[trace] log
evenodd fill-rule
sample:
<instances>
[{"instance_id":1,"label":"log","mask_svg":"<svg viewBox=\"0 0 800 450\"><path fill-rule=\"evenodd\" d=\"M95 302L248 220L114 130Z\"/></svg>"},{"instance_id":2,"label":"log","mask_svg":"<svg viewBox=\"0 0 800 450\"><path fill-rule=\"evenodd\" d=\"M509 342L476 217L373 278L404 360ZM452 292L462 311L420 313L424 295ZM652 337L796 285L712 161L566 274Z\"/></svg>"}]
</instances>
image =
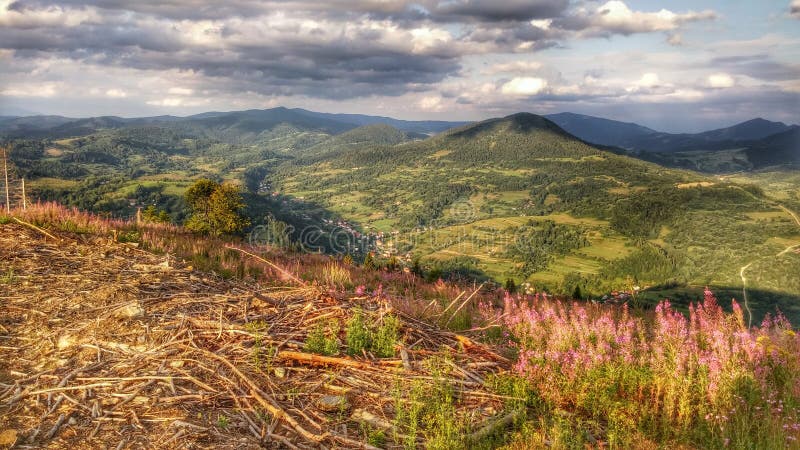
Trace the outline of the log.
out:
<instances>
[{"instance_id":1,"label":"log","mask_svg":"<svg viewBox=\"0 0 800 450\"><path fill-rule=\"evenodd\" d=\"M322 355L291 351L280 351L277 356L279 359L288 360L314 364L335 365L367 370L376 368L376 365L347 358L326 356ZM402 366L402 360L387 360L380 363L380 370L397 370L400 368L391 366Z\"/></svg>"}]
</instances>

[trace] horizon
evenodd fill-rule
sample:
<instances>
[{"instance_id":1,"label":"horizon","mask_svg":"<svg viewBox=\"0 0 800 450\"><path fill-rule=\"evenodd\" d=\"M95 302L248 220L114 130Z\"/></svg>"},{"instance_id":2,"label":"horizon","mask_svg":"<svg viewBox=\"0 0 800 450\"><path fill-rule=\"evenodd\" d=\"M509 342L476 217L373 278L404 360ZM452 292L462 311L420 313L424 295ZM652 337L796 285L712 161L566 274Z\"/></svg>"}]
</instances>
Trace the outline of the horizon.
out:
<instances>
[{"instance_id":1,"label":"horizon","mask_svg":"<svg viewBox=\"0 0 800 450\"><path fill-rule=\"evenodd\" d=\"M73 120L79 120L104 117L127 119L140 119L164 117L172 117L180 119L186 119L194 116L214 113L223 114L228 114L252 111L262 111L279 109L292 110L303 110L308 112L338 115L360 115L412 122L419 122L430 121L479 123L485 121L505 118L518 114L531 114L547 118L551 115L570 114L643 126L641 124L607 117L587 115L568 111L564 111L542 114L530 111L519 111L501 116L487 117L475 120L461 121L452 121L441 119L404 119L389 115L374 115L335 111L331 112L325 111L316 111L298 107L276 106L271 108L238 110L216 111L204 111L197 113L181 115L177 114L167 114L148 116L126 115L110 115L75 117L65 116L58 114L40 114L36 113L28 115L6 115L0 114L0 117L14 117L18 118L35 117L45 117L49 116L62 117ZM773 120L763 117L754 117L752 118L713 128L691 131L667 131L651 128L654 132L673 134L690 134L699 133L734 127L746 123L758 120L779 123L792 127L800 126L800 124L791 122L785 123L779 120Z\"/></svg>"},{"instance_id":2,"label":"horizon","mask_svg":"<svg viewBox=\"0 0 800 450\"><path fill-rule=\"evenodd\" d=\"M209 2L94 2L90 0L1 0L0 11L0 115L60 115L68 117L193 115L204 112L268 109L280 106L330 113L376 115L405 120L478 121L529 110L541 115L568 112L639 124L662 132L690 133L726 127L758 117L795 125L800 114L800 0L773 0L765 2L674 1L666 8L652 0L618 1L520 0L494 6L478 0L452 2L399 0L316 3L300 0L292 3L239 1L228 7Z\"/></svg>"}]
</instances>

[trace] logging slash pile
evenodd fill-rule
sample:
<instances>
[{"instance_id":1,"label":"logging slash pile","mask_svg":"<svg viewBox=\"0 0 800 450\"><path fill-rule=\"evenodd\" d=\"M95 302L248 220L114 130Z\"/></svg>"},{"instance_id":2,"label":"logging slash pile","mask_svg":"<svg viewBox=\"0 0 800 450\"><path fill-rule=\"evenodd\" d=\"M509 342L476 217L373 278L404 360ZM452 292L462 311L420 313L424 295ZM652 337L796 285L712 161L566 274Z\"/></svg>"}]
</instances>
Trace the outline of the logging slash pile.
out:
<instances>
[{"instance_id":1,"label":"logging slash pile","mask_svg":"<svg viewBox=\"0 0 800 450\"><path fill-rule=\"evenodd\" d=\"M453 419L478 436L509 417L503 410L504 399L486 387L485 379L503 371L509 362L471 339L435 328L394 310L385 298L332 292L299 282L279 288L220 278L197 270L167 255L156 255L103 236L45 232L27 224L12 222L0 226L0 448L315 448L425 447L425 433L409 435L398 415L404 405L427 400L408 396L417 386L445 384L454 396ZM388 315L401 319L393 357L379 358L367 351L348 356L343 331L332 338L338 347L326 356L309 350L308 335L332 320L344 325L357 310L370 324L380 324ZM386 439L369 441L378 432Z\"/></svg>"}]
</instances>

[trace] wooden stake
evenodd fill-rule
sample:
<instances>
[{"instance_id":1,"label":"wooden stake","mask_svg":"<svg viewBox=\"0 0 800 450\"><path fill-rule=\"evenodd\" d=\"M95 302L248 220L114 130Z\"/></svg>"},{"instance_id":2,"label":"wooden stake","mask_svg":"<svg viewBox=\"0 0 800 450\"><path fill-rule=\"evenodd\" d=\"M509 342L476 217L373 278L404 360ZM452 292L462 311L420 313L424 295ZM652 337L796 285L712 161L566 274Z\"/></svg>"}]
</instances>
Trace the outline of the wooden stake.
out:
<instances>
[{"instance_id":1,"label":"wooden stake","mask_svg":"<svg viewBox=\"0 0 800 450\"><path fill-rule=\"evenodd\" d=\"M23 210L25 210L27 209L27 205L25 187L25 181L23 177L22 179L22 194L23 206Z\"/></svg>"},{"instance_id":2,"label":"wooden stake","mask_svg":"<svg viewBox=\"0 0 800 450\"><path fill-rule=\"evenodd\" d=\"M7 149L5 146L3 149L4 175L5 179L6 207L7 213L10 213L10 203L9 184L8 179L7 156Z\"/></svg>"}]
</instances>

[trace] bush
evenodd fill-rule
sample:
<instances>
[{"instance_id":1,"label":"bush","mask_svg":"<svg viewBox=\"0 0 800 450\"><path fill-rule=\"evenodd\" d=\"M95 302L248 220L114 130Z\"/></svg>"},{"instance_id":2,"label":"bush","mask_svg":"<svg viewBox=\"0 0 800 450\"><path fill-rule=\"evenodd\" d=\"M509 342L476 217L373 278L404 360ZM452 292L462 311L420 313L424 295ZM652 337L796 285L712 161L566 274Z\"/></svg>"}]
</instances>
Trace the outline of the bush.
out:
<instances>
[{"instance_id":1,"label":"bush","mask_svg":"<svg viewBox=\"0 0 800 450\"><path fill-rule=\"evenodd\" d=\"M335 355L339 353L339 342L338 338L339 330L339 322L335 320L324 322L320 322L311 330L306 339L305 344L307 350L311 352L329 356Z\"/></svg>"},{"instance_id":2,"label":"bush","mask_svg":"<svg viewBox=\"0 0 800 450\"><path fill-rule=\"evenodd\" d=\"M396 316L388 315L383 318L382 323L375 334L372 344L372 351L379 357L393 357L395 354L395 346L397 345L400 322Z\"/></svg>"},{"instance_id":3,"label":"bush","mask_svg":"<svg viewBox=\"0 0 800 450\"><path fill-rule=\"evenodd\" d=\"M347 353L352 356L362 354L362 351L368 349L371 344L371 333L365 322L363 314L360 308L356 308L347 323L346 334Z\"/></svg>"}]
</instances>

